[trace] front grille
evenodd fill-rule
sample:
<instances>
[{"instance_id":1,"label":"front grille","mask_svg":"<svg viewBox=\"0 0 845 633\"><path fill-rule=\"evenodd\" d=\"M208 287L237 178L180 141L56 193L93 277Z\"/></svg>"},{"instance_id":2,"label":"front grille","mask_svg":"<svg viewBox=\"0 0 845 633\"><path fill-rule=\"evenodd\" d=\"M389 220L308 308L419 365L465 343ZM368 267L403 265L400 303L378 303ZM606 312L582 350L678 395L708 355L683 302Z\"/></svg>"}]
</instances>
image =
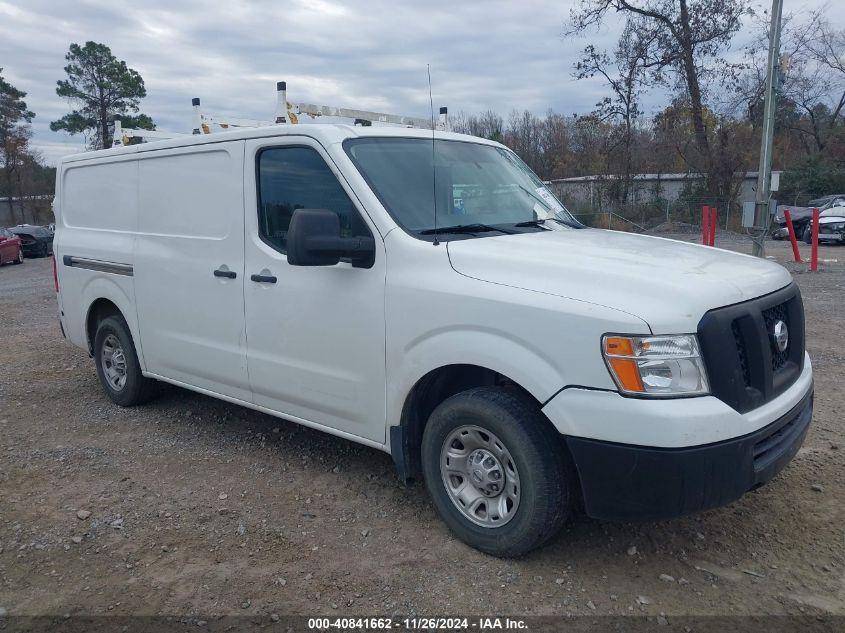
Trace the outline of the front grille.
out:
<instances>
[{"instance_id":1,"label":"front grille","mask_svg":"<svg viewBox=\"0 0 845 633\"><path fill-rule=\"evenodd\" d=\"M794 283L782 290L745 302L709 311L698 325L698 335L712 393L739 412L749 411L771 400L788 388L802 372L804 359L804 320L803 307L799 290ZM785 322L789 332L789 340L786 350L778 352L772 333L774 325L779 319Z\"/></svg>"},{"instance_id":2,"label":"front grille","mask_svg":"<svg viewBox=\"0 0 845 633\"><path fill-rule=\"evenodd\" d=\"M744 384L748 387L751 383L750 372L748 362L747 353L745 347L745 343L739 328L738 324L735 320L731 325L735 343L736 345L739 362Z\"/></svg>"},{"instance_id":3,"label":"front grille","mask_svg":"<svg viewBox=\"0 0 845 633\"><path fill-rule=\"evenodd\" d=\"M776 371L784 365L788 358L788 349L782 352L777 349L772 334L775 324L779 321L784 321L789 328L789 316L785 304L780 304L763 311L763 316L767 333L769 333L769 340L771 347L772 354L771 361L773 371Z\"/></svg>"}]
</instances>

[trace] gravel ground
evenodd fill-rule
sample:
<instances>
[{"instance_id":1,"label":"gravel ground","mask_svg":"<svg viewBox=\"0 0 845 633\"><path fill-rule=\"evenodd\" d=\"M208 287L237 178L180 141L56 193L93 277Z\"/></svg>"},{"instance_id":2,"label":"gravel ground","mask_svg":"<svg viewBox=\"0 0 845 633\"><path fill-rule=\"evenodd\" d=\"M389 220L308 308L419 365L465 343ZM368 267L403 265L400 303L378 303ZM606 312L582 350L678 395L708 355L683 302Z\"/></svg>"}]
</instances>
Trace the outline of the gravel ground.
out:
<instances>
[{"instance_id":1,"label":"gravel ground","mask_svg":"<svg viewBox=\"0 0 845 633\"><path fill-rule=\"evenodd\" d=\"M520 560L499 560L470 549L452 537L434 513L422 486L402 488L387 454L213 399L168 386L151 405L125 410L113 405L102 392L87 353L64 342L58 329L50 260L27 260L24 265L0 268L0 608L12 615L67 614L170 614L179 616L361 614L667 615L740 614L845 615L845 520L843 351L845 248L822 247L822 272L809 274L804 266L788 265L804 293L809 347L816 373L816 411L808 439L790 467L770 483L728 507L672 521L623 525L575 518L552 544ZM770 252L781 262L788 261L788 243L771 243ZM720 236L719 245L746 251L749 245Z\"/></svg>"}]
</instances>

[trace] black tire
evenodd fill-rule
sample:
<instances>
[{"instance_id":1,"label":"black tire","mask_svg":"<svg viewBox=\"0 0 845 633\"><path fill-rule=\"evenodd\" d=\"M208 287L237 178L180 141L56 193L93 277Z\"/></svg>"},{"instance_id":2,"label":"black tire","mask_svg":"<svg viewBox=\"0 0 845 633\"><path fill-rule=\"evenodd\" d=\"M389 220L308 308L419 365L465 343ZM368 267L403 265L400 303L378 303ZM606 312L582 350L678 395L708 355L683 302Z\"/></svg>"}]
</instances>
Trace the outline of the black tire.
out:
<instances>
[{"instance_id":1,"label":"black tire","mask_svg":"<svg viewBox=\"0 0 845 633\"><path fill-rule=\"evenodd\" d=\"M571 461L559 436L533 400L516 392L494 387L479 387L457 394L440 404L431 415L424 431L422 445L422 463L425 482L439 515L458 538L476 549L498 557L518 557L542 545L556 534L573 510L574 500ZM441 452L450 434L465 426L477 426L494 435L510 453L519 478L520 497L512 518L502 525L491 527L478 526L460 510L450 496L441 474Z\"/></svg>"},{"instance_id":2,"label":"black tire","mask_svg":"<svg viewBox=\"0 0 845 633\"><path fill-rule=\"evenodd\" d=\"M146 378L142 374L134 344L128 326L121 315L108 316L100 321L97 328L94 345L94 358L98 376L105 392L118 406L127 407L144 403L156 394L156 381ZM107 379L103 356L103 348L110 336L115 337L119 342L121 350L125 360L125 381L121 387L116 387Z\"/></svg>"},{"instance_id":3,"label":"black tire","mask_svg":"<svg viewBox=\"0 0 845 633\"><path fill-rule=\"evenodd\" d=\"M808 223L804 230L803 237L803 241L807 244L812 244L812 234L811 225Z\"/></svg>"}]
</instances>

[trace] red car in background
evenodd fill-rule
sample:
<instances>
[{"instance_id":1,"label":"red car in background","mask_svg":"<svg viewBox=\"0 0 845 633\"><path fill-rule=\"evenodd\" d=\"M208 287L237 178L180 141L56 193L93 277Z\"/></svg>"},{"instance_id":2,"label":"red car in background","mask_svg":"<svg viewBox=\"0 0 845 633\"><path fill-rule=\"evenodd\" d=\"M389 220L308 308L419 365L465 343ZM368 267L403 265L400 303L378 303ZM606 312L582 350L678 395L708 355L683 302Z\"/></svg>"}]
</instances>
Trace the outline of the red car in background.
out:
<instances>
[{"instance_id":1,"label":"red car in background","mask_svg":"<svg viewBox=\"0 0 845 633\"><path fill-rule=\"evenodd\" d=\"M13 263L18 264L22 263L24 258L23 253L23 249L21 240L19 236L4 228L0 228L0 265L7 263Z\"/></svg>"},{"instance_id":2,"label":"red car in background","mask_svg":"<svg viewBox=\"0 0 845 633\"><path fill-rule=\"evenodd\" d=\"M23 264L23 245L20 238L9 230L0 227L0 264L9 264L7 263L19 264Z\"/></svg>"}]
</instances>

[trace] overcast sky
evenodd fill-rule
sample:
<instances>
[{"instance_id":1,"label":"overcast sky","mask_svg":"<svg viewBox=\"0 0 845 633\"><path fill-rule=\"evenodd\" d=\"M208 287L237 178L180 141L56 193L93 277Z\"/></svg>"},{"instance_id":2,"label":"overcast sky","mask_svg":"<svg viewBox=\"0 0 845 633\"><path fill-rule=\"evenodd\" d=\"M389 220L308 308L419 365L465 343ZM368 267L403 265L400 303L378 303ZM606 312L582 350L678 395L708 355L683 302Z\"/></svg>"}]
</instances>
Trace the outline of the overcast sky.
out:
<instances>
[{"instance_id":1,"label":"overcast sky","mask_svg":"<svg viewBox=\"0 0 845 633\"><path fill-rule=\"evenodd\" d=\"M108 44L115 55L143 75L148 95L141 105L162 130L188 132L191 126L191 97L200 96L206 112L244 118L270 119L273 114L275 81L288 81L288 100L426 116L428 112L426 64L431 63L435 107L448 104L450 111L477 112L492 108L504 114L515 108L544 113L549 107L566 114L587 112L606 92L599 80L573 81L572 67L586 43L612 48L619 26L612 22L586 39L563 38L562 34L573 0L499 0L438 2L315 0L254 1L136 0L0 0L0 66L7 81L28 93L27 104L35 113L33 142L49 162L83 149L83 137L51 132L48 124L70 110L66 101L55 94L55 82L63 77L64 56L70 43L91 40ZM785 11L819 6L826 0L785 0ZM830 15L841 24L845 19L845 1L833 0ZM659 107L663 95L653 93L647 108ZM737 51L747 38L745 32L736 39Z\"/></svg>"}]
</instances>

